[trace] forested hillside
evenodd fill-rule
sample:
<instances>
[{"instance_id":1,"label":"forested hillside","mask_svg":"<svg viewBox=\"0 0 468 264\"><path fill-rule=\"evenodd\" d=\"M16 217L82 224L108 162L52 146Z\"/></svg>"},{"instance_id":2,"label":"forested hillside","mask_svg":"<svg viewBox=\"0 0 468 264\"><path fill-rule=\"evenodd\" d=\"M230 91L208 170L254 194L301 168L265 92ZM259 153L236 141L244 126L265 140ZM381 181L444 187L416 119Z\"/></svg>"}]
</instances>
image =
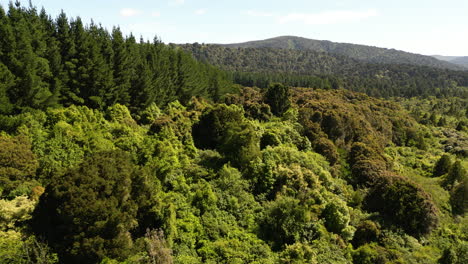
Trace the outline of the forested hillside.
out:
<instances>
[{"instance_id":1,"label":"forested hillside","mask_svg":"<svg viewBox=\"0 0 468 264\"><path fill-rule=\"evenodd\" d=\"M264 89L231 84L229 74L194 58L177 47L159 42L136 42L133 36L123 36L117 27L111 33L94 24L86 25L78 18L68 19L63 12L56 20L32 7L25 8L17 4L0 10L0 238L0 263L16 264L35 263L167 264L172 263L330 263L421 263L460 264L468 262L467 174L468 160L468 97L456 97L456 83L450 96L448 87L441 87L443 95L386 100L347 90L346 77L277 75L282 78L335 86L324 89L296 88L278 83L267 83Z\"/></svg>"},{"instance_id":2,"label":"forested hillside","mask_svg":"<svg viewBox=\"0 0 468 264\"><path fill-rule=\"evenodd\" d=\"M290 36L279 37L263 40L231 44L221 44L221 46L232 48L268 48L281 49L308 50L340 55L367 62L385 64L405 64L434 67L443 69L462 70L468 70L468 69L454 63L438 60L432 57L396 50L363 45L344 43L338 43L329 41L309 39L300 37Z\"/></svg>"},{"instance_id":3,"label":"forested hillside","mask_svg":"<svg viewBox=\"0 0 468 264\"><path fill-rule=\"evenodd\" d=\"M269 82L280 82L290 85L317 88L344 88L360 92L364 92L372 96L383 97L402 96L406 97L435 95L440 96L466 96L466 90L458 87L468 87L468 71L454 71L422 66L416 66L405 64L381 64L365 63L345 56L307 50L303 51L299 50L263 48L230 48L214 45L186 44L180 47L190 52L199 60L209 62L233 73L233 80L242 85L255 85L265 89Z\"/></svg>"}]
</instances>

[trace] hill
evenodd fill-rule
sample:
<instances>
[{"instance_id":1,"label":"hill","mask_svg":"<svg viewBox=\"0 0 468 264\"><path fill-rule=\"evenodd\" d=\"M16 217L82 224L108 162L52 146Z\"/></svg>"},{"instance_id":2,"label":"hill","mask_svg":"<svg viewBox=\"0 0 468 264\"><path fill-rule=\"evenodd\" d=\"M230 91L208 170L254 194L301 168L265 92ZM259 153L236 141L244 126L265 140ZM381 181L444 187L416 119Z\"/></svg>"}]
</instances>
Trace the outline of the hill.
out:
<instances>
[{"instance_id":1,"label":"hill","mask_svg":"<svg viewBox=\"0 0 468 264\"><path fill-rule=\"evenodd\" d=\"M234 81L242 85L254 85L264 88L268 85L269 81L280 82L293 86L320 88L343 88L366 93L373 96L383 97L402 96L408 97L437 95L435 96L455 95L460 96L457 87L461 86L468 87L468 71L459 71L407 64L389 64L371 63L351 58L347 56L310 50L262 48L232 48L215 45L185 44L180 46L184 50L191 52L196 59L216 65L227 71L234 72ZM323 79L323 85L317 85L316 77Z\"/></svg>"},{"instance_id":2,"label":"hill","mask_svg":"<svg viewBox=\"0 0 468 264\"><path fill-rule=\"evenodd\" d=\"M449 62L456 64L458 64L464 66L468 68L468 56L463 56L465 57L458 57L454 59L451 61Z\"/></svg>"},{"instance_id":3,"label":"hill","mask_svg":"<svg viewBox=\"0 0 468 264\"><path fill-rule=\"evenodd\" d=\"M434 58L445 61L455 64L463 66L467 68L468 68L468 56L449 56L433 55Z\"/></svg>"},{"instance_id":4,"label":"hill","mask_svg":"<svg viewBox=\"0 0 468 264\"><path fill-rule=\"evenodd\" d=\"M309 39L300 37L290 36L282 36L263 40L232 44L221 44L221 46L233 48L270 48L283 49L308 50L323 52L347 56L359 60L372 63L397 64L407 64L433 67L446 69L459 70L465 70L467 69L452 63L438 60L430 56L426 56L397 50L363 45L344 43L338 43L329 41Z\"/></svg>"}]
</instances>

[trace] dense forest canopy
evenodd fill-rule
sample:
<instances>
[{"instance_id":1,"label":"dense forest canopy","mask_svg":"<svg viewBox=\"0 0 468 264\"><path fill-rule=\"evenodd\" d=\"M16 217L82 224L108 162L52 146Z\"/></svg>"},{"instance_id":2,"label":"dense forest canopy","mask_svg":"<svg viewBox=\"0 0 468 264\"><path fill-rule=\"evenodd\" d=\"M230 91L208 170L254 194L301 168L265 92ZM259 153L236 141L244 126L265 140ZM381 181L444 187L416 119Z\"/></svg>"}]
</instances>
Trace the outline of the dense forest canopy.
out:
<instances>
[{"instance_id":1,"label":"dense forest canopy","mask_svg":"<svg viewBox=\"0 0 468 264\"><path fill-rule=\"evenodd\" d=\"M166 45L156 39L152 42L138 41L131 35L125 37L117 27L109 31L94 23L86 25L78 18L68 18L63 12L54 20L45 11L15 3L0 12L0 263L77 263L126 264L149 263L357 263L468 263L467 174L468 158L468 99L459 87L466 78L462 72L410 66L355 64L356 60L311 51L292 68L316 63L325 67L326 72L309 75L269 72L248 72L237 63L250 53L252 64L265 55L272 67L286 67L277 54L288 56L297 52L247 49L228 50L220 47L193 45L195 51L229 51L234 73L228 73L192 56L176 45ZM388 93L384 93L387 82L374 79L353 85L357 79L372 75L371 69L397 75ZM402 82L416 80L414 76L426 81L430 88L417 86L406 94ZM353 90L380 91L379 96L407 95L389 100L379 99ZM231 79L254 81L249 87L232 84ZM315 89L291 87L283 83L290 83ZM408 71L416 71L409 78L401 77ZM220 53L212 59L229 59ZM347 74L336 76L334 70Z\"/></svg>"}]
</instances>

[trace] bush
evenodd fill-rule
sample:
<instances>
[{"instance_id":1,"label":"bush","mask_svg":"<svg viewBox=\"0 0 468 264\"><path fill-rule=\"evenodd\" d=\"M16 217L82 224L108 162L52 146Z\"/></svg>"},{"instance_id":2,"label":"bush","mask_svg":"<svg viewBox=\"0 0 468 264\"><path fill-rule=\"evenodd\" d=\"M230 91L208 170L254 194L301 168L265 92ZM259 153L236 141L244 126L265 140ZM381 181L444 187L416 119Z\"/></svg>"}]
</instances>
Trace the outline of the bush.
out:
<instances>
[{"instance_id":1,"label":"bush","mask_svg":"<svg viewBox=\"0 0 468 264\"><path fill-rule=\"evenodd\" d=\"M132 179L136 169L125 153L118 151L97 153L87 158L78 168L70 170L63 175L56 175L41 197L38 205L33 214L32 226L34 233L45 239L54 250L58 253L61 260L67 263L95 263L106 256L122 260L126 258L132 245L132 239L129 232L136 224L137 205L131 197L132 189Z\"/></svg>"},{"instance_id":2,"label":"bush","mask_svg":"<svg viewBox=\"0 0 468 264\"><path fill-rule=\"evenodd\" d=\"M348 226L350 219L349 211L345 203L341 200L337 199L329 203L328 203L322 213L322 216L325 220L325 225L328 230L337 234L339 234Z\"/></svg>"},{"instance_id":3,"label":"bush","mask_svg":"<svg viewBox=\"0 0 468 264\"><path fill-rule=\"evenodd\" d=\"M7 197L11 199L19 195L28 195L33 187L38 184L33 183L27 184L34 179L39 164L35 156L31 150L31 144L27 138L23 136L11 137L0 135L0 197Z\"/></svg>"},{"instance_id":4,"label":"bush","mask_svg":"<svg viewBox=\"0 0 468 264\"><path fill-rule=\"evenodd\" d=\"M433 175L434 177L438 177L443 175L449 172L452 165L450 157L448 155L444 155L440 157L440 158L436 163L433 170Z\"/></svg>"},{"instance_id":5,"label":"bush","mask_svg":"<svg viewBox=\"0 0 468 264\"><path fill-rule=\"evenodd\" d=\"M352 241L353 246L358 247L371 242L376 242L381 232L379 227L375 222L368 220L364 220L366 221L361 222L357 228Z\"/></svg>"}]
</instances>

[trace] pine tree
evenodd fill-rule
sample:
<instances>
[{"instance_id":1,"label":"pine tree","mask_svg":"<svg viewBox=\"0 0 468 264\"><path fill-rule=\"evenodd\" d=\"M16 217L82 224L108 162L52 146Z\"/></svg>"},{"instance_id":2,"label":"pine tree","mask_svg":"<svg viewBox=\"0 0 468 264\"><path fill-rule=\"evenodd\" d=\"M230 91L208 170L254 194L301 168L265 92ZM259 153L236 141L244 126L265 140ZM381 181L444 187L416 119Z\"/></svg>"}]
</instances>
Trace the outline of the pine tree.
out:
<instances>
[{"instance_id":1,"label":"pine tree","mask_svg":"<svg viewBox=\"0 0 468 264\"><path fill-rule=\"evenodd\" d=\"M29 13L21 7L18 1L15 7L10 3L9 16L10 20L14 24L13 31L15 38L15 47L11 59L12 63L11 70L18 80L10 91L10 99L20 107L32 107L39 108L44 107L44 103L51 94L49 88L49 84L45 81L51 74L47 60L35 54L35 49L40 55L42 47L40 37L32 38L32 34L36 33L40 34L42 30L32 28L26 17L36 15L34 10Z\"/></svg>"},{"instance_id":2,"label":"pine tree","mask_svg":"<svg viewBox=\"0 0 468 264\"><path fill-rule=\"evenodd\" d=\"M66 14L62 11L58 17L56 21L56 25L57 29L54 36L58 41L59 50L61 59L61 67L59 76L62 86L62 93L61 102L66 106L73 104L81 103L82 101L78 96L79 92L72 88L75 86L73 79L75 75L75 70L77 61L75 57L76 53L75 44L72 37L70 25Z\"/></svg>"},{"instance_id":3,"label":"pine tree","mask_svg":"<svg viewBox=\"0 0 468 264\"><path fill-rule=\"evenodd\" d=\"M124 37L123 36L120 28L117 27L112 29L112 47L114 56L113 59L113 68L114 86L109 94L108 92L106 100L107 105L112 105L116 103L124 104L128 104L130 99L129 92L131 83L131 74L132 72L130 60Z\"/></svg>"}]
</instances>

